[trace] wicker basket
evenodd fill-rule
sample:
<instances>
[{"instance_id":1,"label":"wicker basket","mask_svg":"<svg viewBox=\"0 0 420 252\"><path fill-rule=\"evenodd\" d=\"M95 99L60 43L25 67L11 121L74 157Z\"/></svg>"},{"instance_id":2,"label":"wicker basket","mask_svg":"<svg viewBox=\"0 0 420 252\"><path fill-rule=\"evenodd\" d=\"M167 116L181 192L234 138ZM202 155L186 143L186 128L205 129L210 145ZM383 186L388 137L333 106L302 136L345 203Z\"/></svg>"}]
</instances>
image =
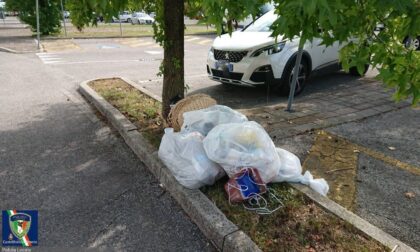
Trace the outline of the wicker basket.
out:
<instances>
[{"instance_id":1,"label":"wicker basket","mask_svg":"<svg viewBox=\"0 0 420 252\"><path fill-rule=\"evenodd\" d=\"M176 103L172 108L168 117L168 121L170 126L176 131L180 131L183 123L183 114L186 112L196 110L204 109L217 104L216 100L207 95L203 94L196 94L194 95L188 96L181 100Z\"/></svg>"}]
</instances>

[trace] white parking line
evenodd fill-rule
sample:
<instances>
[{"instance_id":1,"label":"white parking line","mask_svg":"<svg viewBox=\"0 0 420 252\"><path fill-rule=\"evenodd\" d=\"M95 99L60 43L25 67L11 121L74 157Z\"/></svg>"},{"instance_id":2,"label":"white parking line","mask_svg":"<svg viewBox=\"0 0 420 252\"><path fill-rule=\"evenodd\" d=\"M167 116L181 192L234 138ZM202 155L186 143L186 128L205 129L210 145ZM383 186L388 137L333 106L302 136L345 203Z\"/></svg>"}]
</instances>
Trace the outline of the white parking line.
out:
<instances>
[{"instance_id":1,"label":"white parking line","mask_svg":"<svg viewBox=\"0 0 420 252\"><path fill-rule=\"evenodd\" d=\"M162 54L164 52L160 51L143 51L146 53L154 55L158 54Z\"/></svg>"}]
</instances>

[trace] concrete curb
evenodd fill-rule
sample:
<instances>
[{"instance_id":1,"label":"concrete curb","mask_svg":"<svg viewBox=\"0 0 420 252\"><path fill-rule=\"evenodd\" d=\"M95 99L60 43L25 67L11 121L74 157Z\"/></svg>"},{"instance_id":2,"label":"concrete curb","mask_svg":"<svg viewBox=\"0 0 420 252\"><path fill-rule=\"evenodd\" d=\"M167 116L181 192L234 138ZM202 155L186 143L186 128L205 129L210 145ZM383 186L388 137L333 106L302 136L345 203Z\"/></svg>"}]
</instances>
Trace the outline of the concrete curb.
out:
<instances>
[{"instance_id":1,"label":"concrete curb","mask_svg":"<svg viewBox=\"0 0 420 252\"><path fill-rule=\"evenodd\" d=\"M80 86L79 91L104 115L119 132L133 151L145 164L177 201L202 231L208 239L212 241L216 247L222 251L261 251L258 247L249 237L230 221L226 217L200 190L193 190L187 189L178 183L169 170L159 159L156 152L150 153L153 148L147 140L136 130L137 128L115 108L87 85L91 80L83 82ZM376 240L394 252L401 251L416 252L416 250L375 226L326 197L322 196L306 186L300 184L290 183L292 187L304 194L322 208L349 223L370 237ZM161 98L153 94L146 90L136 83L123 77L116 77L120 78L141 91L155 99L161 102Z\"/></svg>"},{"instance_id":2,"label":"concrete curb","mask_svg":"<svg viewBox=\"0 0 420 252\"><path fill-rule=\"evenodd\" d=\"M375 226L360 217L352 212L346 209L340 205L326 197L319 194L308 187L300 184L290 183L292 187L301 192L307 196L311 199L318 205L327 211L337 216L347 222L351 224L358 229L370 237L371 237L389 248L393 251L416 252L416 250Z\"/></svg>"},{"instance_id":3,"label":"concrete curb","mask_svg":"<svg viewBox=\"0 0 420 252\"><path fill-rule=\"evenodd\" d=\"M18 54L33 53L42 52L42 50L25 51L19 51L4 47L0 47L0 51L9 53Z\"/></svg>"},{"instance_id":4,"label":"concrete curb","mask_svg":"<svg viewBox=\"0 0 420 252\"><path fill-rule=\"evenodd\" d=\"M166 166L158 159L157 152L152 152L153 148L147 140L136 130L137 128L115 108L88 86L89 80L80 84L79 91L88 101L92 102L95 106L111 123L119 132L127 144L153 174L160 182L163 188L169 192L181 206L209 240L221 251L261 251L255 243L233 223L227 219L225 215L198 189L192 190L186 188L179 184Z\"/></svg>"}]
</instances>

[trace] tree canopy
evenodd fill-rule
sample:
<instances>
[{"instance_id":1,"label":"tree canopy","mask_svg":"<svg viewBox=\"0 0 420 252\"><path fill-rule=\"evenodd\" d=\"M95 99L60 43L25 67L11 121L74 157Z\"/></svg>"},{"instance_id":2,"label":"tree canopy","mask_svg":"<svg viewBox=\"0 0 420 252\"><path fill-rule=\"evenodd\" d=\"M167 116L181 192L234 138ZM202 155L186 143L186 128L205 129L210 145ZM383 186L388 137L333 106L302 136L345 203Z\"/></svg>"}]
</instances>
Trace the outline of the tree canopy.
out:
<instances>
[{"instance_id":1,"label":"tree canopy","mask_svg":"<svg viewBox=\"0 0 420 252\"><path fill-rule=\"evenodd\" d=\"M40 31L41 34L46 35L59 32L61 27L61 15L60 0L39 0L39 9ZM36 32L36 4L35 0L7 0L6 6L9 11L17 11L19 14L19 19L23 22L30 25L32 30Z\"/></svg>"}]
</instances>

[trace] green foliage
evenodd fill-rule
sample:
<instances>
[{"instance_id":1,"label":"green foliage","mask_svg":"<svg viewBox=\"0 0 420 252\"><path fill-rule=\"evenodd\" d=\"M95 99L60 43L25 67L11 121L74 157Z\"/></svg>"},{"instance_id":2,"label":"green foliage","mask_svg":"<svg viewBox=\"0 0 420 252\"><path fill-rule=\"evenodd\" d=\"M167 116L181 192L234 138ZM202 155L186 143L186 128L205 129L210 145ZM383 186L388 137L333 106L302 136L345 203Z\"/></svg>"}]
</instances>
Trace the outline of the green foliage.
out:
<instances>
[{"instance_id":1,"label":"green foliage","mask_svg":"<svg viewBox=\"0 0 420 252\"><path fill-rule=\"evenodd\" d=\"M276 0L276 12L280 16L273 26L273 36L284 34L285 38L290 39L296 36L301 36L301 43L317 37L322 38L324 45L331 45L336 41L340 41L344 46L340 52L340 61L347 72L350 67L357 67L359 74L363 72L364 67L367 63L378 69L379 73L378 78L391 88L395 89L395 98L399 100L411 97L414 105L420 100L420 53L405 48L403 44L404 39L410 35L415 37L420 35L420 2L415 0L296 0ZM374 30L379 25L383 25L384 29L379 32Z\"/></svg>"},{"instance_id":2,"label":"green foliage","mask_svg":"<svg viewBox=\"0 0 420 252\"><path fill-rule=\"evenodd\" d=\"M56 33L60 31L62 18L60 2L59 0L39 0L39 10L40 32L41 34L46 35ZM31 26L32 31L36 31L36 4L35 0L7 0L7 9L11 11L18 11L20 20L25 23Z\"/></svg>"}]
</instances>

